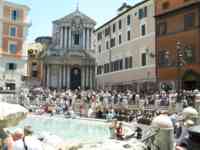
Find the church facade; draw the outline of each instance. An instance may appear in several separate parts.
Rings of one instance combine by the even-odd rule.
[[[82,13],[78,9],[70,14],[60,19],[53,21],[53,28],[52,43],[47,49],[43,51],[40,57],[41,62],[43,65],[43,85],[49,88],[64,89],[71,88],[69,89],[83,88],[81,89],[90,88],[95,88],[95,54],[92,43],[94,28],[96,24],[94,20]]]

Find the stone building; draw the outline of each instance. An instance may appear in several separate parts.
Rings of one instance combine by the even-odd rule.
[[[82,88],[93,88],[95,84],[95,65],[94,52],[92,44],[93,33],[96,22],[95,21],[79,11],[78,7],[74,12],[64,17],[53,22],[53,26],[52,43],[50,47],[45,51],[41,54],[41,58],[44,70],[43,71],[43,85],[50,88],[57,88],[61,89],[64,88],[68,88],[75,89],[79,87]]]
[[[9,1],[0,0],[0,54],[0,89],[13,90],[20,88],[23,84],[24,83],[23,79],[26,74],[26,66],[27,56],[23,46],[26,39],[27,32],[30,25],[30,24],[27,17],[28,15],[29,9],[26,5],[22,5],[17,3],[7,2]]]
[[[154,4],[154,0],[143,0],[143,1],[132,6],[124,4],[118,10],[118,15],[107,22],[95,30],[95,37],[97,72],[97,87],[102,88],[108,87],[109,88],[117,88],[121,89],[126,88],[132,89],[138,92],[142,92],[154,90],[156,88],[155,61],[155,33]]]
[[[192,90],[190,89],[200,88],[200,18],[200,0],[156,0],[156,29],[157,34],[156,38],[157,60],[157,75],[159,84],[161,89],[162,88],[170,90],[171,89],[175,90],[179,86],[178,81],[181,80],[183,89]],[[180,49],[178,52],[177,45],[177,41],[181,42],[180,43]],[[179,63],[181,60],[181,64]]]

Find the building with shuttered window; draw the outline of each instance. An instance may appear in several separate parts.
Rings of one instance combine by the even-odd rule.
[[[118,15],[96,29],[95,34],[96,63],[97,63],[96,72],[97,88],[119,88],[121,89],[126,88],[132,89],[139,92],[150,91],[156,88],[155,63],[155,29],[154,8],[155,8],[153,0],[145,0],[133,6],[130,6],[124,3],[118,10]]]
[[[0,2],[0,19],[1,17],[0,24],[0,85],[1,89],[3,88],[7,89],[14,90],[22,85],[23,81],[23,75],[24,77],[26,71],[25,69],[27,57],[26,58],[26,53],[23,49],[23,44],[25,40],[27,33],[28,28],[30,24],[29,24],[27,20],[27,16],[29,11],[29,9],[27,6],[9,2],[2,0]]]
[[[200,0],[156,0],[156,31],[157,33],[156,38],[157,60],[157,75],[160,89],[164,88],[164,89],[168,90],[173,89],[175,90],[178,86],[178,81],[182,80],[181,81],[183,89],[191,90],[192,89],[200,88],[200,50],[199,52],[200,46]],[[180,43],[180,51],[177,50],[177,41],[181,42]],[[181,55],[181,60],[177,57]]]

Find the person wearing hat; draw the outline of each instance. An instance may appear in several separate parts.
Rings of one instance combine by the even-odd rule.
[[[24,129],[24,136],[23,138],[16,141],[15,141],[14,145],[14,149],[12,150],[43,150],[42,145],[42,144],[38,139],[33,136],[33,130],[31,126],[25,126]]]

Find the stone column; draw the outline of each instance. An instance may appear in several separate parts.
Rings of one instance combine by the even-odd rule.
[[[86,64],[85,69],[85,86],[87,89],[88,85],[88,77],[87,79],[88,73],[88,66]]]
[[[91,49],[91,29],[89,29],[89,49]]]
[[[91,79],[90,81],[91,76],[90,71],[91,73],[91,66],[89,64],[88,69],[88,85],[91,89],[90,84],[91,86]]]
[[[69,90],[70,86],[70,66],[68,64],[67,69],[67,87]]]
[[[86,40],[87,44],[87,49],[89,49],[89,28],[87,28],[87,42]]]
[[[82,66],[81,69],[81,88],[84,89],[85,87],[85,66]]]
[[[84,31],[85,40],[84,41],[85,49],[87,49],[87,28],[85,28]]]
[[[62,64],[58,65],[59,67],[59,89],[63,88],[62,87],[62,80],[63,82],[62,75]]]
[[[69,48],[71,48],[72,41],[71,38],[72,40],[71,35],[71,28],[69,28],[69,40],[68,38],[69,44]]]
[[[92,65],[90,68],[90,88],[93,88],[94,79],[93,78],[93,73],[94,69]]]
[[[85,49],[85,30],[83,28],[83,40],[82,38],[83,44],[83,49]]]
[[[60,48],[63,48],[63,27],[60,27]]]
[[[89,79],[91,78],[89,78],[90,74],[89,73],[90,69],[88,64],[87,69],[87,87],[91,86],[90,85],[90,83]]]
[[[64,47],[66,50],[68,42],[67,43],[68,39],[67,35],[68,37],[67,28],[66,26],[64,29],[65,34],[64,41]]]
[[[63,87],[66,87],[66,65],[64,63],[63,68]]]
[[[67,39],[66,37],[67,44],[67,48],[69,48],[69,27],[67,27]]]

